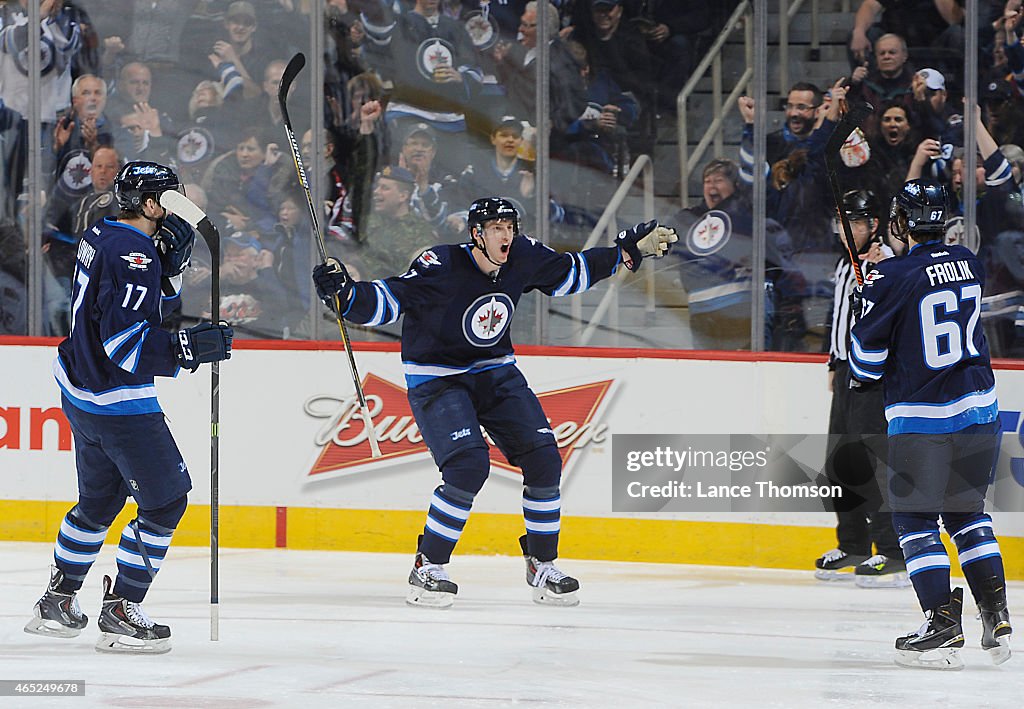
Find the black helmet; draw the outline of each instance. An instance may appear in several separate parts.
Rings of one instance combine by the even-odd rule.
[[[941,183],[930,179],[914,179],[906,182],[902,188],[892,199],[890,210],[890,233],[901,240],[906,241],[908,235],[921,234],[933,234],[937,236],[944,234],[949,211],[947,191]]]
[[[146,161],[132,161],[123,166],[114,180],[114,191],[121,209],[140,213],[145,195],[157,195],[168,190],[177,190],[180,186],[179,180],[173,169],[157,163]]]
[[[498,219],[511,219],[514,225],[513,230],[514,235],[518,235],[520,223],[520,214],[512,202],[506,199],[494,197],[476,199],[470,207],[468,214],[467,227],[472,236],[474,227],[481,226],[487,221]]]
[[[874,210],[875,196],[870,190],[849,190],[843,195],[842,202],[843,211],[849,220],[861,220],[870,219],[875,217]]]

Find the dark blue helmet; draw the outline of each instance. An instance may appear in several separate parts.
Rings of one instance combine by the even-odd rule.
[[[908,235],[921,234],[933,234],[937,236],[944,234],[947,221],[949,217],[948,196],[944,185],[931,179],[916,179],[907,181],[901,189],[892,199],[890,210],[890,234],[905,242]]]
[[[173,169],[157,163],[146,161],[134,161],[126,164],[119,172],[114,183],[114,190],[120,209],[140,213],[146,195],[153,195],[158,199],[160,193],[169,190],[177,190],[180,186],[179,180]]]
[[[475,200],[470,207],[467,220],[467,228],[472,236],[475,227],[482,227],[485,222],[496,219],[509,219],[513,221],[513,233],[518,236],[520,225],[520,216],[519,212],[512,202],[504,198],[490,197]]]

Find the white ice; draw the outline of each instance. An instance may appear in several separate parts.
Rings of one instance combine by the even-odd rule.
[[[560,567],[581,579],[581,604],[573,609],[534,605],[520,558],[456,556],[449,568],[461,591],[450,611],[407,607],[404,600],[411,555],[222,549],[219,642],[210,642],[208,549],[174,547],[144,605],[150,616],[173,627],[173,651],[161,656],[115,656],[94,651],[101,576],[114,570],[113,548],[105,548],[79,597],[91,623],[77,639],[64,640],[28,635],[21,630],[48,577],[50,544],[2,543],[0,547],[0,679],[86,681],[85,698],[0,698],[0,707],[217,707],[449,707],[838,707],[893,706],[1008,707],[1018,705],[1024,685],[1024,651],[997,668],[979,647],[980,626],[972,601],[965,602],[966,668],[958,672],[898,668],[892,661],[894,637],[915,630],[922,620],[911,589],[858,589],[851,583],[814,581],[811,572],[560,560]],[[1024,608],[1024,583],[1010,583],[1010,611]]]

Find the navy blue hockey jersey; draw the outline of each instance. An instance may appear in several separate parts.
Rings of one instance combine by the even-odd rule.
[[[163,312],[170,312],[173,296],[164,296],[161,291],[161,264],[153,239],[137,229],[112,218],[107,218],[96,223],[82,235],[78,250],[72,298],[71,335],[59,344],[53,372],[63,392],[75,406],[91,413],[115,415],[126,415],[160,412],[153,376],[175,376],[178,370],[173,333],[159,329]]]
[[[869,277],[863,291],[864,306],[862,317],[853,329],[849,364],[855,377],[863,381],[884,380],[889,435],[905,433],[944,433],[998,420],[998,406],[988,347],[980,321],[982,291],[985,274],[977,257],[965,247],[935,241],[914,246],[906,256],[884,260]]]
[[[549,295],[559,296],[580,293],[615,272],[621,259],[618,247],[596,248],[580,253],[558,253],[524,234],[513,238],[507,261],[494,281],[476,265],[470,244],[436,246],[420,255],[404,275],[355,284],[344,317],[354,322],[375,326],[395,322],[402,314],[402,360],[408,387],[412,388],[437,377],[485,370],[513,363],[514,357],[509,324],[522,294],[535,289]]]

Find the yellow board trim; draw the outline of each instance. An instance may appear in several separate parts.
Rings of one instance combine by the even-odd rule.
[[[563,516],[559,553],[566,558],[793,569],[811,569],[815,558],[836,545],[833,528],[747,523]],[[285,510],[287,548],[311,550],[412,553],[425,520],[424,511],[299,508]],[[53,542],[62,518],[74,503],[66,501],[0,501],[0,541]],[[275,548],[278,538],[278,508],[258,506],[227,506],[220,508],[219,545],[228,548]],[[458,545],[459,554],[518,555],[518,538],[523,532],[522,516],[515,514],[474,513]],[[209,546],[210,514],[209,505],[190,505],[173,538],[176,546]],[[1024,580],[1024,538],[1002,536],[999,541],[1008,580]],[[111,527],[108,541],[116,541],[125,524],[135,516],[135,506],[130,503]],[[949,556],[956,562],[956,547],[944,539]],[[954,562],[953,575],[960,573]]]

